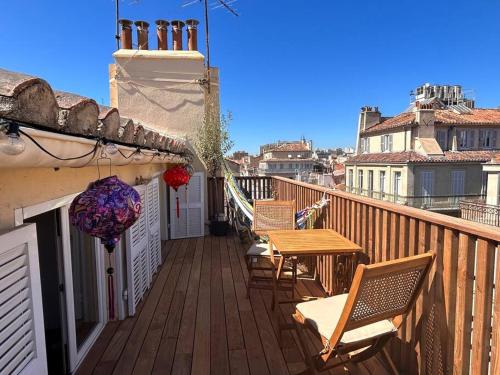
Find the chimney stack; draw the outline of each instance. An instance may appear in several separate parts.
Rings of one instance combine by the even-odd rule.
[[[186,23],[188,27],[188,50],[191,51],[196,51],[198,50],[197,41],[197,27],[199,23],[199,21],[194,19],[190,19],[186,21]]]
[[[121,48],[124,49],[132,49],[132,28],[131,30],[132,21],[124,19],[120,19],[119,22],[121,26],[121,38],[120,36],[121,44]]]
[[[158,20],[156,21],[157,29],[157,40],[158,50],[168,50],[167,33],[167,28],[169,24],[170,23],[165,20]]]
[[[172,36],[173,50],[181,50],[183,49],[182,40],[182,29],[185,25],[183,21],[175,20],[171,22],[172,28]]]
[[[138,44],[138,49],[141,50],[148,50],[148,31],[149,23],[148,23],[144,21],[136,21],[135,24],[137,28]]]

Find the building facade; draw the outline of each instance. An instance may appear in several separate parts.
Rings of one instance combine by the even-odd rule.
[[[313,152],[311,147],[311,143],[304,140],[298,142],[278,143],[274,147],[260,146],[264,151],[258,166],[258,176],[271,176],[276,175],[284,177],[293,178],[302,175],[309,175],[310,172],[313,172],[315,167],[318,163],[312,156]]]
[[[359,117],[356,155],[346,160],[346,186],[349,191],[380,199],[388,200],[416,207],[446,212],[453,214],[457,212],[460,199],[481,198],[485,193],[482,164],[490,160],[500,151],[500,109],[476,108],[474,101],[465,97],[460,86],[441,86],[425,84],[417,89],[413,102],[407,110],[393,117],[384,117],[377,107],[363,107]]]

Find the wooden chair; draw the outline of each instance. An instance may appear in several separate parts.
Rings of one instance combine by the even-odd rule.
[[[434,254],[430,252],[425,254],[369,265],[358,265],[349,293],[298,304],[293,317],[301,345],[309,368],[306,372],[318,373],[346,363],[363,361],[380,352],[394,374],[399,373],[384,347],[391,337],[395,336],[404,318],[412,309],[421,291],[426,277],[434,260]],[[322,341],[323,349],[318,353],[310,353],[307,349],[304,328],[311,330]]]
[[[269,289],[273,291],[273,296],[272,307],[274,308],[277,297],[276,293],[279,286],[276,280],[276,269],[274,259],[281,256],[278,252],[271,253],[267,243],[257,241],[250,247],[246,253],[246,259],[249,276],[247,287],[247,294],[248,296],[251,288],[264,289]],[[295,229],[295,206],[294,201],[264,200],[254,200],[253,232],[258,236],[265,237],[270,231],[277,230],[291,230]],[[292,268],[283,269],[289,273],[291,270],[292,284],[296,277],[296,263],[294,260]],[[262,275],[263,272],[271,273],[270,278]],[[261,271],[260,275],[256,275],[256,271]]]

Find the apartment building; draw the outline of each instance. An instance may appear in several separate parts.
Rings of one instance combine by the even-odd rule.
[[[349,191],[412,206],[455,214],[462,199],[480,198],[485,194],[482,164],[489,161],[500,152],[500,108],[476,108],[474,100],[466,97],[460,85],[446,86],[425,84],[417,88],[410,105],[404,112],[392,117],[383,117],[378,107],[363,107],[359,117],[357,143],[355,155],[346,161],[346,184]]]
[[[304,140],[284,143],[284,142],[277,143],[273,148],[268,145],[261,146],[262,154],[262,160],[259,161],[258,172],[258,176],[270,176],[277,175],[290,178],[296,178],[297,175],[304,174],[308,174],[313,171],[317,162],[313,159],[312,142]]]

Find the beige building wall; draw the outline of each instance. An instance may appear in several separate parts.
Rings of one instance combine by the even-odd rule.
[[[349,174],[349,170],[353,171],[354,188],[359,188],[359,171],[363,170],[363,189],[368,191],[368,179],[369,171],[373,171],[373,192],[380,192],[380,171],[385,171],[385,177],[384,192],[387,194],[394,194],[394,176],[395,172],[401,172],[401,183],[399,196],[408,196],[408,190],[409,182],[412,178],[411,170],[405,165],[381,165],[371,164],[369,165],[364,165],[358,166],[358,165],[346,167],[346,184],[348,184]]]
[[[483,166],[483,170],[487,175],[487,180],[486,203],[492,205],[500,205],[500,163],[494,163],[492,164],[486,164]]]
[[[97,166],[79,168],[61,168],[57,170],[53,168],[16,168],[0,169],[0,207],[0,230],[15,228],[15,210],[45,202],[83,191],[91,181],[97,180],[98,176]],[[136,179],[142,178],[146,180],[151,179],[154,175],[164,171],[168,165],[165,164],[151,164],[147,165],[111,166],[111,175],[116,175],[125,182],[131,185],[136,185]],[[109,167],[101,167],[101,177],[109,175]]]
[[[393,138],[392,145],[392,152],[398,152],[405,151],[405,144],[406,132],[402,131],[401,132],[385,133],[388,134],[392,134]],[[369,136],[369,149],[370,153],[378,153],[382,152],[381,147],[381,135]]]
[[[203,82],[206,76],[204,64],[204,56],[196,51],[189,51],[125,50],[117,50],[113,55],[115,63],[110,66],[110,89],[111,105],[119,109],[121,116],[133,118],[148,127],[167,134],[192,139],[203,120],[207,102],[214,103],[217,113],[219,112],[219,100],[218,71],[215,67],[211,71],[211,80],[210,97],[208,97],[206,87]]]

